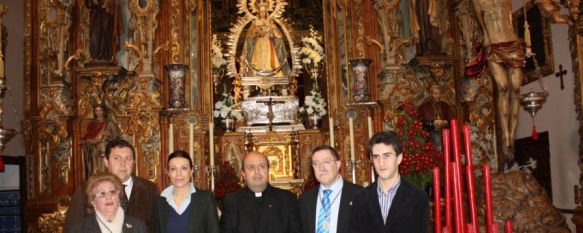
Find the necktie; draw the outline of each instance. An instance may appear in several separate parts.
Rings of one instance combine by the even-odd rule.
[[[127,196],[125,190],[126,185],[124,183],[123,188],[121,191],[121,193],[120,206],[125,210],[127,210],[127,206],[129,201]]]
[[[330,213],[330,209],[331,205],[329,197],[332,191],[333,190],[325,189],[327,190],[323,190],[323,196],[321,200],[321,206],[320,210],[318,214],[316,229],[316,233],[328,233],[329,231]]]

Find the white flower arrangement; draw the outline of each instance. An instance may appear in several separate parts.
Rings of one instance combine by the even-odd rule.
[[[214,117],[217,118],[222,119],[233,118],[239,121],[242,117],[240,111],[237,111],[235,101],[233,96],[226,93],[222,93],[222,99],[218,101],[215,103],[214,112]]]
[[[213,73],[218,73],[225,69],[227,65],[227,59],[226,61],[225,56],[222,51],[222,44],[219,40],[216,34],[212,34],[211,51],[211,60]]]
[[[299,112],[305,114],[310,115],[314,115],[322,117],[327,114],[326,105],[326,101],[322,98],[321,93],[316,89],[311,90],[311,95],[305,96],[304,106],[299,108]]]
[[[302,46],[300,50],[301,61],[305,69],[318,69],[322,67],[324,62],[324,49],[322,45],[323,43],[322,37],[318,31],[317,32],[311,24],[310,27],[310,32],[308,37],[302,37]]]

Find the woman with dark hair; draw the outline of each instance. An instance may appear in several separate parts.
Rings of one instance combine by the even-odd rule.
[[[81,222],[76,225],[70,233],[85,233],[90,232],[113,233],[126,232],[143,233],[147,232],[144,222],[141,220],[125,214],[124,210],[120,205],[120,192],[122,189],[122,184],[118,177],[111,173],[107,172],[103,172],[94,175],[89,178],[86,188],[87,200],[85,200],[93,206],[94,213],[90,215]]]
[[[175,232],[180,232],[189,233],[193,232],[202,233],[219,233],[219,228],[218,217],[215,199],[212,193],[195,187],[192,182],[193,172],[193,165],[192,160],[187,152],[178,149],[169,155],[167,164],[168,168],[167,172],[172,184],[163,191],[160,196],[155,201],[153,225],[154,223],[154,232],[158,233]]]

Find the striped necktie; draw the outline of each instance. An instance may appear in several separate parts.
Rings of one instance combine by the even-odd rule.
[[[321,200],[321,207],[318,216],[317,220],[316,233],[329,233],[330,217],[331,208],[330,198],[329,198],[332,191],[333,190],[327,189],[323,191],[323,196]]]

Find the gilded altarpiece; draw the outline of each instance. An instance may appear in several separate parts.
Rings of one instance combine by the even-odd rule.
[[[161,188],[168,186],[166,160],[171,148],[190,152],[195,166],[194,181],[198,187],[209,189],[212,175],[209,141],[213,142],[215,160],[227,160],[240,167],[242,157],[249,149],[266,152],[273,167],[272,178],[292,180],[282,185],[295,184],[289,189],[296,189],[309,178],[311,150],[320,144],[328,144],[331,136],[326,119],[321,129],[295,130],[285,132],[257,131],[223,132],[219,122],[213,122],[214,103],[220,95],[214,91],[211,69],[210,46],[213,33],[226,41],[231,23],[236,23],[237,1],[171,0],[120,1],[125,28],[119,39],[118,57],[110,64],[95,64],[90,52],[89,14],[84,1],[27,0],[25,106],[26,118],[23,127],[28,157],[28,183],[27,224],[33,226],[41,213],[55,212],[59,198],[69,195],[84,182],[84,171],[82,139],[93,116],[94,103],[100,102],[107,106],[110,119],[119,127],[119,135],[135,145],[137,152],[135,174],[153,181]],[[306,25],[313,24],[324,37],[325,65],[318,83],[328,104],[328,116],[334,120],[334,146],[340,152],[344,179],[367,185],[371,180],[371,164],[366,146],[368,138],[367,119],[372,118],[372,132],[378,132],[392,127],[393,113],[402,100],[412,99],[418,104],[429,95],[429,86],[437,81],[445,90],[446,102],[454,108],[457,116],[469,118],[480,129],[491,126],[491,85],[485,77],[473,85],[476,98],[484,108],[474,108],[472,100],[465,105],[460,104],[460,77],[464,63],[458,57],[472,57],[461,52],[465,47],[447,37],[442,42],[444,53],[437,56],[418,56],[406,48],[414,47],[415,37],[403,32],[407,28],[401,20],[408,1],[344,0],[313,1],[316,7],[311,7],[297,1],[289,1],[286,18],[293,20],[288,43],[297,41],[308,33]],[[352,78],[348,68],[351,59],[372,59],[367,75],[371,101],[357,103],[352,97]],[[183,64],[189,67],[184,82],[186,102],[184,108],[169,108],[170,79],[162,67],[168,64]],[[302,100],[313,83],[302,71],[295,73],[299,77],[290,90]],[[354,121],[354,160],[350,159],[351,150],[349,128],[349,118]],[[458,26],[453,24],[441,27],[449,36],[463,34],[452,29]],[[318,12],[314,17],[302,17],[302,9]],[[458,22],[453,12],[445,11],[446,19]],[[226,78],[224,83],[231,85],[238,79]],[[491,153],[491,148],[486,145],[482,153]],[[225,21],[213,22],[214,14]],[[465,117],[466,108],[473,112]],[[212,120],[215,128],[208,129]],[[215,133],[211,141],[210,131]],[[239,122],[237,128],[246,123]]]

